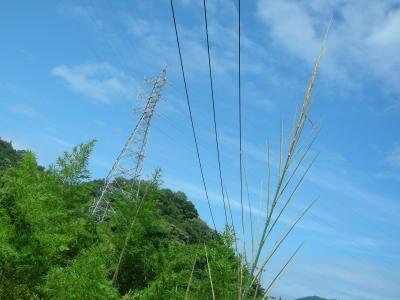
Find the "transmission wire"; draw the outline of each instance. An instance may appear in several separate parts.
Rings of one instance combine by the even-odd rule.
[[[224,187],[222,175],[220,155],[218,136],[216,116],[215,105],[214,90],[213,85],[212,72],[211,61],[210,50],[209,39],[208,28],[207,13],[206,0],[203,0],[205,27],[207,46],[209,73],[212,103],[213,114],[214,130],[216,146],[218,163],[219,175],[221,192],[222,194],[222,199],[224,208],[224,212],[226,221],[226,225],[229,225],[228,221],[226,205],[225,198]]]
[[[242,170],[243,166],[242,155],[242,112],[241,89],[241,23],[241,4],[240,0],[238,0],[238,102],[239,124],[239,149],[240,155],[239,153],[240,159],[240,200],[241,204],[242,224],[242,234],[245,230],[244,225],[244,220],[243,197],[243,177]]]
[[[211,217],[215,231],[216,231],[216,227],[214,217],[212,211],[210,202],[206,185],[200,155],[199,150],[196,133],[192,114],[190,101],[188,91],[185,73],[184,70],[183,62],[180,45],[178,32],[177,28],[174,8],[173,4],[173,0],[170,0],[170,4],[172,13],[174,27],[179,56],[181,68],[182,75],[184,83],[187,105],[188,107],[191,124],[196,150],[198,161],[202,179],[203,186],[204,188],[207,201]]]

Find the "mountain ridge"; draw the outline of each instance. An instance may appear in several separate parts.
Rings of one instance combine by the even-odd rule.
[[[294,299],[295,300],[336,300],[338,299],[333,299],[323,298],[316,296],[305,296],[307,297],[303,297]]]

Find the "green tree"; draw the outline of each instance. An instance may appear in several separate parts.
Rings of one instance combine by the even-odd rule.
[[[82,208],[90,199],[89,189],[80,181],[86,177],[81,174],[87,174],[87,162],[93,142],[76,147],[81,151],[73,151],[71,156],[66,155],[59,160],[60,164],[58,169],[51,168],[48,172],[43,172],[38,167],[33,153],[27,152],[19,164],[6,170],[2,178],[3,186],[0,191],[0,214],[1,218],[0,251],[0,298],[9,299],[26,299],[38,297],[49,297],[46,292],[51,290],[41,288],[44,283],[52,287],[48,281],[47,274],[51,269],[51,274],[58,274],[64,281],[70,274],[71,284],[76,281],[75,274],[71,272],[58,273],[54,271],[63,268],[74,270],[83,260],[83,253],[97,244],[101,240],[97,226]],[[79,202],[79,207],[70,204]],[[104,289],[100,284],[99,291]]]
[[[184,193],[161,188],[159,179],[134,183],[134,190],[140,187],[138,200],[128,201],[122,192],[113,198],[114,211],[106,221],[98,225],[86,211],[102,186],[103,180],[89,181],[88,161],[95,142],[79,145],[58,159],[56,165],[44,170],[38,167],[34,153],[26,152],[15,163],[2,170],[0,181],[0,299],[184,299],[190,280],[189,299],[212,299],[209,267],[211,271],[213,288],[217,299],[233,299],[237,297],[237,279],[239,258],[232,249],[234,238],[230,231],[226,231],[223,235],[213,231],[200,219],[197,210]],[[118,276],[113,288],[112,281],[122,249],[126,249],[122,257]],[[124,178],[117,178],[117,185],[128,188],[133,185]],[[248,279],[249,273],[246,268],[243,275]],[[205,246],[208,250],[208,264],[205,252]]]

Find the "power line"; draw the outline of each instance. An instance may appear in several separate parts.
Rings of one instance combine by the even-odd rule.
[[[242,114],[241,91],[241,23],[241,4],[240,0],[238,0],[238,101],[239,123],[239,149],[240,155],[239,153],[240,161],[240,200],[241,204],[242,224],[242,230],[244,234],[244,220],[243,197],[243,188],[242,159]]]
[[[180,129],[174,126],[177,131],[172,134],[168,133],[165,129],[166,128],[161,127],[155,123],[153,124],[152,125],[152,129],[174,144],[174,146],[178,147],[178,146],[183,150],[187,151],[188,153],[192,153],[193,149],[181,141],[184,139],[182,139],[176,138],[176,135],[181,135],[181,137],[185,137],[182,134],[182,128]],[[228,213],[229,211],[229,203],[226,184],[225,186],[224,184],[225,197],[228,209]],[[187,162],[183,161],[184,160],[180,160],[174,163],[178,165],[187,168]],[[224,179],[227,179],[229,181],[234,181],[234,178],[228,174],[224,176]],[[203,163],[207,164],[211,164],[212,162],[213,161],[209,160],[203,158]],[[224,157],[227,159],[231,159],[231,157],[226,156],[222,155],[222,159]],[[159,151],[159,153],[166,153],[163,151]],[[170,154],[169,156],[165,156],[165,158],[170,158]],[[164,117],[166,116],[161,114],[160,117]],[[167,119],[163,119],[164,121],[168,121]],[[200,145],[202,145],[201,142]]]
[[[220,185],[222,197],[226,222],[227,226],[228,224],[228,220],[226,206],[223,180],[222,178],[222,174],[220,156],[218,136],[216,117],[215,104],[214,92],[212,74],[211,60],[210,51],[209,41],[208,26],[207,15],[206,0],[203,0],[204,15],[207,46],[208,59],[209,71],[210,86],[211,90],[212,106],[213,112],[214,130],[216,146],[218,163],[219,175],[220,181]]]
[[[170,0],[171,12],[172,10],[173,21],[176,38],[181,68],[182,76],[183,78],[186,97],[189,113],[191,124],[193,136],[195,144],[198,161],[202,179],[204,189],[210,213],[214,228],[216,231],[216,227],[214,217],[212,211],[210,202],[206,185],[202,166],[196,134],[191,108],[187,86],[186,78],[184,70],[183,62],[180,45],[179,41],[179,37],[177,28],[174,8],[173,4],[173,0]]]

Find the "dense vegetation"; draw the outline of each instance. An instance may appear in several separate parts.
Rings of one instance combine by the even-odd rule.
[[[212,289],[216,299],[237,299],[238,289],[238,257],[232,247],[233,238],[228,229],[223,233],[215,233],[200,219],[194,206],[183,193],[160,188],[160,180],[158,174],[153,180],[141,182],[140,201],[127,201],[121,197],[114,199],[115,213],[107,221],[100,224],[96,223],[87,211],[102,184],[102,180],[89,181],[88,161],[94,142],[80,145],[58,159],[55,165],[45,169],[38,166],[34,154],[28,151],[15,151],[10,144],[0,140],[0,299],[184,299],[190,281],[189,299],[212,299]],[[112,280],[119,255],[129,232],[129,238],[117,280],[113,284]],[[250,292],[251,299],[261,299],[263,291],[261,287],[254,287]],[[243,281],[247,280],[249,274],[245,268]],[[133,231],[128,230],[134,219]]]
[[[13,148],[11,143],[9,142],[4,141],[0,139],[0,170],[4,170],[6,168],[14,165],[21,160],[25,151],[18,151],[14,149]]]

